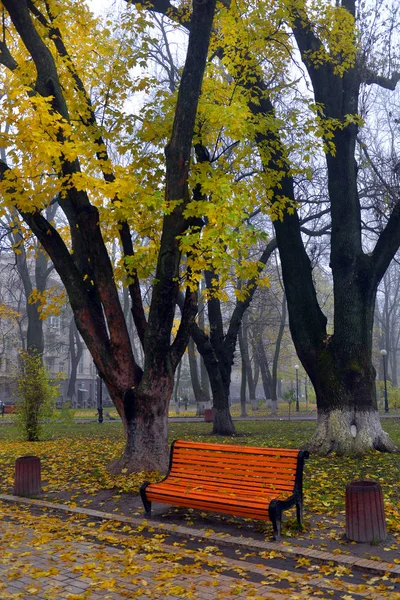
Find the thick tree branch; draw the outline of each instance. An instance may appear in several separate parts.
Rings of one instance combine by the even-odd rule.
[[[135,3],[150,11],[158,13],[164,15],[173,21],[179,23],[185,27],[186,29],[190,30],[191,26],[188,10],[178,9],[167,0],[139,0]],[[130,4],[132,0],[124,0]]]
[[[140,284],[136,269],[128,268],[128,286],[131,302],[131,310],[134,321],[139,339],[143,348],[144,342],[144,338],[147,325],[146,315],[144,310],[141,291]],[[128,224],[125,222],[120,224],[120,237],[124,254],[125,257],[134,256],[134,252],[131,235]]]
[[[113,318],[115,308],[109,305],[113,303],[113,291],[102,277],[95,281],[82,274],[61,237],[57,231],[45,217],[38,211],[28,212],[16,206],[17,210],[39,241],[51,259],[66,289],[75,317],[78,326],[86,343],[93,353],[93,357],[99,369],[104,372],[116,367],[117,357],[121,351],[126,355],[129,349],[120,347],[119,340],[120,330],[109,333],[104,317]],[[81,226],[88,226],[92,239],[93,247],[99,245],[98,234],[90,226],[90,222],[97,227],[98,219],[95,214],[89,215],[79,214]],[[6,173],[10,173],[11,169],[4,162],[0,160],[0,180],[4,181]],[[91,343],[94,331],[103,349],[102,353],[98,353]],[[133,365],[136,381],[141,378],[141,371],[133,360]],[[11,196],[16,194],[11,180],[8,187],[8,192]],[[106,270],[99,265],[99,271],[103,271],[103,277],[106,277]],[[102,287],[106,287],[106,291],[99,295],[99,291]],[[93,254],[91,259],[96,260]]]
[[[394,91],[397,85],[400,80],[400,73],[396,72],[392,74],[390,78],[383,76],[377,74],[368,69],[364,76],[362,76],[362,80],[365,84],[370,85],[375,84],[385,89]]]
[[[171,361],[174,370],[180,361],[184,353],[187,346],[188,340],[191,334],[191,330],[197,311],[197,294],[188,288],[187,288],[183,304],[181,307],[181,321],[174,341],[171,347]]]
[[[52,55],[38,33],[31,19],[29,10],[25,0],[3,0],[3,4],[7,10],[13,23],[35,64],[37,72],[36,87],[37,92],[45,97],[53,96],[53,103],[54,107],[64,119],[69,120],[67,105],[64,98],[59,80],[57,70]]]
[[[5,42],[1,41],[0,42],[0,63],[10,70],[13,71],[18,67],[18,63],[16,61],[12,56]]]
[[[301,232],[311,237],[317,237],[331,232],[331,224],[327,225],[321,229],[317,230],[312,230],[305,227],[304,226],[300,226],[300,228]]]
[[[297,211],[291,214],[284,207],[284,215],[282,220],[276,219],[274,223],[281,261],[288,305],[290,306],[290,325],[294,339],[302,340],[303,359],[305,359],[304,352],[314,356],[326,334],[326,318],[322,312],[318,302],[313,281],[311,264],[301,237],[300,224]],[[275,190],[274,202],[281,206],[284,197],[295,203],[294,187],[284,147],[277,131],[268,131],[257,133],[256,140],[263,163],[266,171],[270,170],[279,172],[281,179]],[[255,84],[243,83],[260,91],[256,102],[250,102],[249,106],[254,115],[274,115],[275,111],[268,94],[268,89],[256,65],[253,74]],[[265,154],[264,149],[265,145],[273,149],[271,154]],[[300,348],[296,350],[301,353]]]
[[[373,275],[378,283],[388,268],[391,261],[394,257],[400,245],[400,198],[394,207],[386,225],[379,237],[371,257]]]

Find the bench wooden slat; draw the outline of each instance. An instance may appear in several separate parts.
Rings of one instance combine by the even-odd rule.
[[[253,463],[234,461],[229,463],[224,461],[198,461],[195,463],[182,461],[178,458],[176,463],[173,468],[176,468],[180,466],[189,470],[197,470],[200,468],[206,471],[213,468],[232,470],[236,469],[242,472],[252,473],[255,477],[267,471],[273,473],[275,472],[289,475],[295,473],[296,468],[288,468],[284,465],[280,469],[278,465],[265,464],[267,465],[257,465]]]
[[[248,511],[248,507],[242,508],[235,506],[229,506],[224,503],[218,504],[214,504],[209,501],[206,505],[193,499],[187,498],[187,499],[179,497],[171,503],[172,505],[196,509],[202,511],[214,512],[227,514],[247,518],[249,517]],[[269,521],[269,516],[264,507],[263,510],[254,509],[252,512],[251,518]],[[160,499],[159,502],[164,503],[164,500]]]
[[[269,479],[273,479],[277,482],[283,483],[288,481],[292,482],[295,481],[295,474],[291,472],[289,476],[284,476],[273,471],[265,470],[261,475],[256,477],[252,476],[247,473],[240,475],[231,470],[211,469],[204,471],[188,470],[184,468],[180,468],[171,470],[171,476],[182,477],[188,476],[203,477],[205,478],[210,477],[218,476],[218,478],[224,478],[239,482],[244,480],[250,484],[261,484]]]
[[[260,479],[264,479],[267,477],[276,475],[280,479],[294,479],[296,471],[294,470],[287,470],[285,469],[280,471],[276,468],[267,467],[263,468],[259,467],[255,473],[251,468],[244,468],[240,465],[235,464],[229,465],[221,465],[217,463],[208,465],[203,465],[199,464],[194,466],[183,463],[178,463],[172,468],[171,473],[175,473],[190,472],[197,473],[201,476],[202,473],[228,473],[237,473],[238,480],[242,476],[255,480]],[[239,475],[238,468],[241,468]]]
[[[206,470],[215,466],[219,468],[231,468],[238,467],[242,470],[254,473],[256,476],[258,472],[262,472],[267,469],[272,471],[276,471],[284,473],[292,473],[296,471],[296,466],[283,464],[281,466],[277,463],[258,463],[255,461],[242,461],[225,459],[225,460],[212,459],[203,458],[196,461],[191,461],[183,459],[179,455],[176,459],[175,465],[184,465],[185,468],[194,469],[200,467]]]
[[[218,476],[218,483],[221,485],[227,485],[233,487],[244,487],[247,489],[262,489],[272,484],[276,490],[290,488],[288,489],[293,489],[295,478],[293,477],[286,479],[280,479],[274,478],[274,480],[269,483],[267,477],[258,480],[246,479],[245,477],[239,478],[225,474],[220,474],[216,471],[214,476]],[[184,471],[180,472],[174,472],[170,474],[170,479],[174,481],[179,485],[179,481],[192,480],[200,482],[207,481],[207,480],[202,473],[200,476],[195,473],[188,473]],[[212,476],[211,472],[206,475]]]
[[[198,475],[199,477],[216,474],[231,476],[237,479],[245,479],[255,481],[264,481],[264,480],[275,476],[284,481],[295,479],[296,473],[295,471],[279,471],[276,469],[264,468],[255,472],[250,469],[244,469],[237,465],[212,465],[208,467],[201,468],[199,465],[194,468],[180,464],[174,466],[171,471],[171,474],[180,473],[192,473]]]
[[[237,460],[241,462],[246,462],[267,463],[275,464],[279,463],[283,465],[286,464],[289,466],[296,462],[297,456],[296,454],[289,456],[282,456],[275,454],[261,454],[259,455],[255,452],[242,453],[237,451],[235,452],[230,451],[224,452],[221,450],[217,450],[214,452],[211,450],[197,450],[194,448],[189,448],[187,449],[180,447],[174,449],[175,453],[175,458],[180,457],[195,461],[203,458],[207,459],[216,460],[233,461]],[[236,446],[236,448],[240,448],[240,446]]]
[[[211,498],[229,498],[236,503],[240,502],[241,498],[245,500],[247,507],[249,498],[245,490],[241,490],[235,491],[231,489],[220,489],[202,486],[191,486],[184,488],[178,488],[164,484],[163,487],[157,490],[148,489],[147,496],[149,500],[154,500],[162,495],[180,497],[188,496],[195,497],[195,495],[203,496],[207,496]],[[252,493],[252,505],[259,502],[266,510],[266,503],[276,497],[276,493],[270,489],[262,493],[258,492]],[[280,499],[288,498],[292,490],[288,490],[280,495]]]
[[[298,449],[292,449],[270,448],[265,447],[243,446],[231,444],[219,444],[176,440],[175,445],[176,449],[183,447],[186,448],[197,448],[201,450],[207,450],[227,452],[235,452],[243,454],[272,455],[284,457],[285,456],[297,457],[298,453]]]
[[[200,486],[193,486],[183,490],[165,486],[157,490],[154,483],[153,488],[149,486],[148,493],[148,498],[151,499],[151,497],[164,495],[170,497],[174,496],[191,497],[198,497],[199,499],[203,497],[211,497],[217,499],[225,498],[233,504],[239,504],[242,502],[248,506],[249,498],[243,491],[235,493],[228,489],[225,493],[223,490],[209,490]],[[274,495],[272,491],[269,493],[252,495],[252,503],[258,503],[264,506],[267,499],[272,499]],[[288,497],[291,493],[287,492],[285,497]]]
[[[176,451],[175,460],[179,459],[180,460],[189,463],[206,462],[209,460],[213,462],[223,462],[247,464],[276,465],[280,465],[283,467],[292,468],[296,463],[296,457],[284,457],[280,458],[268,456],[264,456],[258,457],[252,454],[248,454],[241,456],[236,454],[220,453],[198,453],[192,452],[188,453],[180,451]]]
[[[226,504],[232,506],[241,507],[249,513],[249,500],[248,495],[232,495],[229,493],[204,491],[195,487],[179,494],[180,490],[164,488],[158,490],[148,491],[148,499],[155,501],[163,497],[166,504],[169,499],[172,504],[179,499],[186,500],[195,499],[198,503],[202,503],[205,508],[209,503],[218,504]],[[267,506],[274,497],[273,492],[260,497],[252,496],[252,511],[256,509],[263,510],[265,516]],[[290,493],[286,493],[286,498],[290,497]]]
[[[240,458],[247,457],[253,457],[265,460],[276,460],[289,461],[296,460],[297,456],[296,452],[284,453],[275,450],[271,451],[264,448],[252,447],[246,447],[247,451],[242,453],[239,449],[245,447],[239,446],[227,445],[225,449],[222,445],[214,450],[211,447],[199,449],[194,446],[186,447],[180,445],[175,448],[175,452],[179,454],[196,456],[200,455],[217,456],[231,456]]]
[[[275,540],[280,536],[282,511],[295,505],[299,524],[301,524],[302,508],[302,477],[304,461],[309,455],[306,451],[273,448],[238,446],[230,444],[215,444],[177,440],[171,445],[170,467],[167,475],[162,482],[151,484],[146,482],[140,490],[146,513],[150,515],[152,501],[198,509],[268,520],[272,521]]]
[[[230,481],[220,480],[218,481],[218,485],[208,482],[205,480],[193,477],[194,478],[178,479],[174,478],[162,483],[163,487],[167,485],[182,489],[189,487],[195,484],[212,489],[218,490],[220,488],[242,491],[241,490],[247,491],[250,493],[261,494],[265,492],[269,492],[269,490],[279,496],[286,491],[293,491],[293,484],[291,484],[277,486],[272,482],[257,486],[236,483],[232,484]]]

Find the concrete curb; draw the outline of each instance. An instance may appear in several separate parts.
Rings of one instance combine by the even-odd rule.
[[[59,511],[74,514],[80,514],[104,520],[128,524],[139,527],[148,524],[154,532],[174,535],[182,539],[194,538],[200,542],[212,543],[222,546],[229,546],[257,552],[275,551],[289,557],[305,557],[321,563],[331,563],[349,568],[353,568],[373,574],[380,575],[388,574],[400,577],[400,565],[385,562],[381,562],[365,559],[352,555],[339,555],[323,551],[295,546],[290,546],[277,542],[258,541],[224,534],[220,536],[216,534],[209,534],[203,530],[182,526],[165,524],[154,521],[147,521],[141,518],[118,515],[80,507],[71,507],[67,505],[49,502],[37,499],[26,498],[4,494],[0,494],[0,500]]]

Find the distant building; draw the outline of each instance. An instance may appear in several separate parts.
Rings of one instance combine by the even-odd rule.
[[[5,316],[6,310],[0,316],[0,401],[7,405],[14,402],[15,377],[18,361],[18,349],[26,349],[27,317],[25,295],[21,279],[15,265],[15,258],[12,252],[0,254],[0,303],[7,309],[11,309],[19,315],[14,319],[9,319]],[[70,328],[72,312],[67,302],[58,315],[50,316],[43,321],[44,349],[43,361],[54,378],[58,377],[60,373],[64,373],[65,377],[60,383],[60,394],[57,404],[61,405],[69,399],[67,393],[69,380],[71,375]],[[98,379],[92,358],[82,339],[82,355],[77,367],[75,387],[75,393],[72,401],[73,407],[97,407]],[[62,288],[62,284],[54,270],[48,280],[48,288]],[[102,395],[104,407],[112,404],[105,386],[103,384]],[[34,261],[30,265],[34,270]]]

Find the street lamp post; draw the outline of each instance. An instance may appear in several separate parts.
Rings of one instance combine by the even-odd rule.
[[[384,408],[385,412],[389,412],[388,400],[387,387],[387,379],[386,364],[386,360],[387,352],[385,349],[381,349],[380,352],[383,361],[384,381]]]
[[[307,412],[308,410],[308,394],[307,377],[307,373],[305,376],[305,380],[304,384],[305,390],[306,408]]]
[[[296,372],[296,411],[299,411],[299,385],[298,374],[299,366],[297,363],[294,367]]]
[[[97,404],[98,418],[98,422],[99,424],[103,423],[103,413],[102,392],[102,378],[99,372],[98,371],[97,390]]]

